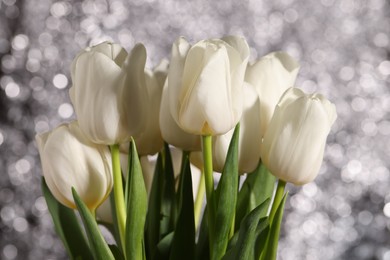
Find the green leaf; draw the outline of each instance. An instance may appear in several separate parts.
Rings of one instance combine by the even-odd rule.
[[[158,243],[156,253],[154,258],[151,259],[168,259],[169,257],[173,239],[174,235],[174,232],[172,232],[167,235]]]
[[[64,206],[56,200],[50,191],[46,183],[44,178],[42,176],[42,189],[50,214],[51,214],[56,232],[62,241],[71,259],[92,259],[92,254],[90,250],[81,227],[75,214],[74,210]]]
[[[180,205],[180,209],[177,223],[172,243],[172,246],[170,256],[170,260],[190,259],[194,259],[195,255],[195,231],[194,208],[193,200],[192,181],[189,159],[188,153],[185,157],[184,171],[182,176],[183,182],[182,189],[179,191],[182,199]]]
[[[225,162],[226,161],[218,187],[218,192],[216,196],[216,203],[217,207],[215,225],[215,232],[213,246],[212,259],[221,259],[225,253],[229,239],[229,234],[234,223],[236,205],[238,189],[238,155],[239,125],[237,125],[231,140]]]
[[[270,228],[268,220],[268,217],[267,219],[268,224],[257,236],[257,238],[255,243],[254,254],[256,260],[259,259],[260,259],[261,254],[263,251],[265,247],[269,232]]]
[[[111,251],[115,258],[115,260],[125,260],[124,256],[123,256],[122,252],[117,245],[115,245],[111,244],[110,246],[109,244],[109,247]]]
[[[288,193],[286,193],[283,197],[283,198],[278,207],[271,225],[270,230],[264,251],[261,256],[261,260],[272,260],[276,259],[277,253],[278,243],[280,231],[281,222],[283,217],[284,209],[284,207]]]
[[[256,230],[259,224],[260,217],[268,209],[269,199],[268,199],[262,203],[247,215],[243,220],[240,227],[238,240],[235,246],[227,252],[223,259],[228,260],[233,260],[240,259],[245,260],[250,259],[251,255],[253,255],[253,250],[256,239]]]
[[[255,236],[256,236],[256,240],[254,246],[251,250],[249,259],[259,259],[261,253],[264,247],[267,236],[269,229],[269,224],[268,217],[265,217],[261,218],[256,229]],[[228,246],[228,250],[229,250],[237,245],[238,240],[239,236],[239,232],[236,232],[229,242]]]
[[[233,236],[229,241],[228,245],[227,250],[229,250],[236,246],[239,236],[239,232],[236,232]]]
[[[125,251],[126,259],[143,259],[144,255],[144,247],[143,243],[144,235],[144,231],[147,209],[147,193],[143,177],[142,170],[135,144],[134,140],[131,140],[129,155],[129,170],[126,187],[128,189],[126,193],[128,196],[127,203],[128,201],[127,210],[125,244]]]
[[[160,223],[160,238],[165,236],[174,230],[175,225],[176,221],[176,204],[174,171],[172,159],[168,143],[164,143],[164,160],[163,164],[164,168],[163,175],[163,186],[162,193],[159,194],[160,197],[162,194],[161,203],[161,215],[162,217]]]
[[[147,217],[146,240],[146,251],[149,259],[154,259],[155,250],[160,239],[160,222],[162,217],[161,214],[161,202],[164,179],[163,164],[162,154],[159,153],[154,174],[149,200]]]
[[[210,254],[209,249],[208,225],[207,211],[207,204],[204,210],[202,219],[199,231],[198,240],[197,244],[196,245],[196,259],[198,260],[202,260],[209,259]]]
[[[274,190],[276,178],[271,174],[261,162],[259,162],[258,166],[252,173],[248,174],[246,179],[238,195],[236,211],[236,215],[235,230],[237,231],[243,218],[251,211],[266,199],[271,198]],[[264,217],[266,213],[265,214],[260,217]]]
[[[81,199],[74,188],[72,186],[72,192],[74,200],[79,212],[83,222],[88,238],[92,251],[94,259],[102,260],[115,259],[111,251],[106,242],[101,234],[98,226],[94,218],[87,207]]]

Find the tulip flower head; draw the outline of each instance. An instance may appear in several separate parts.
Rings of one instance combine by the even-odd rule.
[[[249,54],[249,48],[245,40],[239,37],[230,36],[222,39],[203,40],[192,46],[183,38],[179,38],[173,45],[169,72],[168,75],[168,84],[170,111],[173,118],[180,127],[187,132],[198,135],[216,135],[223,134],[234,128],[241,116],[242,110],[242,87]]]
[[[42,164],[42,171],[49,189],[55,198],[64,205],[71,208],[76,208],[73,198],[71,189],[73,186],[86,205],[92,210],[96,209],[106,198],[110,193],[113,183],[111,169],[110,153],[107,146],[92,143],[80,129],[77,122],[73,121],[72,123],[61,125],[52,131],[38,135],[36,137]]]
[[[244,93],[243,112],[240,121],[240,126],[238,162],[239,173],[242,174],[252,172],[258,164],[260,159],[260,152],[262,139],[260,135],[261,110],[259,97],[253,86],[248,83],[245,83],[244,88]],[[224,167],[227,154],[231,139],[235,130],[233,129],[225,134],[216,136],[213,139],[213,170],[221,173]],[[191,162],[198,167],[201,168],[203,163],[202,153],[198,152],[191,155]]]
[[[96,143],[110,145],[129,141],[131,137],[143,131],[146,123],[145,109],[147,98],[144,70],[146,59],[146,51],[143,45],[139,44],[134,47],[130,55],[122,48],[117,44],[105,42],[95,46],[84,50],[75,58],[72,64],[71,73],[73,84],[70,90],[70,97],[79,121],[80,127],[90,140]]]
[[[262,138],[272,117],[276,106],[278,104],[279,100],[283,94],[288,88],[293,87],[299,70],[299,64],[290,56],[286,53],[282,52],[273,52],[261,58],[253,64],[248,65],[245,76],[245,80],[254,86],[260,98],[261,114],[261,129],[260,134]]]
[[[273,175],[286,182],[290,182],[296,185],[302,185],[312,181],[318,174],[322,161],[327,137],[333,124],[337,117],[335,106],[320,94],[308,95],[299,89],[295,88],[290,88],[282,96],[276,108],[267,130],[264,136],[261,151],[261,157],[263,162]]]

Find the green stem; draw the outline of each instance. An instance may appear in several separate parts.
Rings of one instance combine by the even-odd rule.
[[[119,145],[115,144],[110,146],[111,150],[112,160],[113,178],[114,182],[114,196],[116,208],[117,221],[118,225],[122,248],[125,248],[125,240],[126,218],[126,210],[124,197],[122,177],[121,169],[120,164],[120,158]]]
[[[272,224],[275,214],[280,203],[283,197],[286,184],[287,183],[279,179],[276,191],[273,202],[269,218],[270,224]]]
[[[200,218],[201,210],[202,208],[205,191],[205,175],[203,170],[200,177],[199,185],[198,188],[195,202],[194,206],[195,218],[195,224],[196,228],[198,227]]]
[[[213,173],[212,156],[212,136],[202,136],[202,143],[203,157],[204,169],[205,181],[206,195],[207,203],[208,211],[207,209],[208,215],[209,238],[210,250],[210,255],[212,255],[213,251],[214,228],[215,212],[215,208],[213,195],[214,189]]]

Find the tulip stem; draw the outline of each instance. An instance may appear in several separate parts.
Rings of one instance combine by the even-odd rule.
[[[200,177],[200,179],[196,197],[194,208],[195,216],[195,224],[196,228],[197,228],[199,224],[200,216],[204,198],[205,190],[205,175],[203,170]]]
[[[210,255],[212,255],[213,251],[214,228],[215,212],[215,208],[213,195],[214,189],[213,171],[212,158],[212,136],[202,136],[202,145],[203,155],[204,169],[205,181],[206,195],[207,203],[208,211],[207,209],[208,217],[209,236],[210,250]]]
[[[278,208],[283,197],[286,184],[284,181],[279,179],[276,191],[273,202],[270,214],[269,219],[270,224],[272,224],[275,214]]]
[[[122,245],[122,248],[125,248],[125,239],[126,217],[126,210],[124,196],[123,188],[122,175],[120,165],[120,158],[119,145],[115,144],[110,146],[111,150],[112,160],[113,178],[114,182],[114,196],[116,208],[117,221]]]

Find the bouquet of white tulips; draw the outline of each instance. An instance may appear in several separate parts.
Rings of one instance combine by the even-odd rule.
[[[57,232],[71,259],[219,259],[255,259],[270,260],[276,258],[281,223],[287,195],[285,189],[286,181],[300,186],[313,180],[319,172],[328,135],[336,117],[335,106],[319,94],[307,94],[293,86],[300,66],[288,54],[281,52],[268,54],[252,64],[248,64],[249,47],[242,37],[229,36],[221,39],[204,40],[192,45],[183,38],[177,39],[173,44],[170,62],[165,60],[152,70],[145,68],[146,50],[142,44],[137,44],[129,54],[119,45],[105,42],[80,52],[72,63],[71,72],[73,85],[69,93],[78,120],[60,126],[48,133],[39,134],[36,138],[41,158],[43,175],[42,188]],[[110,245],[102,235],[99,225],[105,225],[116,241]],[[200,181],[194,191],[193,177],[198,177]],[[150,165],[150,157],[154,154],[154,165]]]

